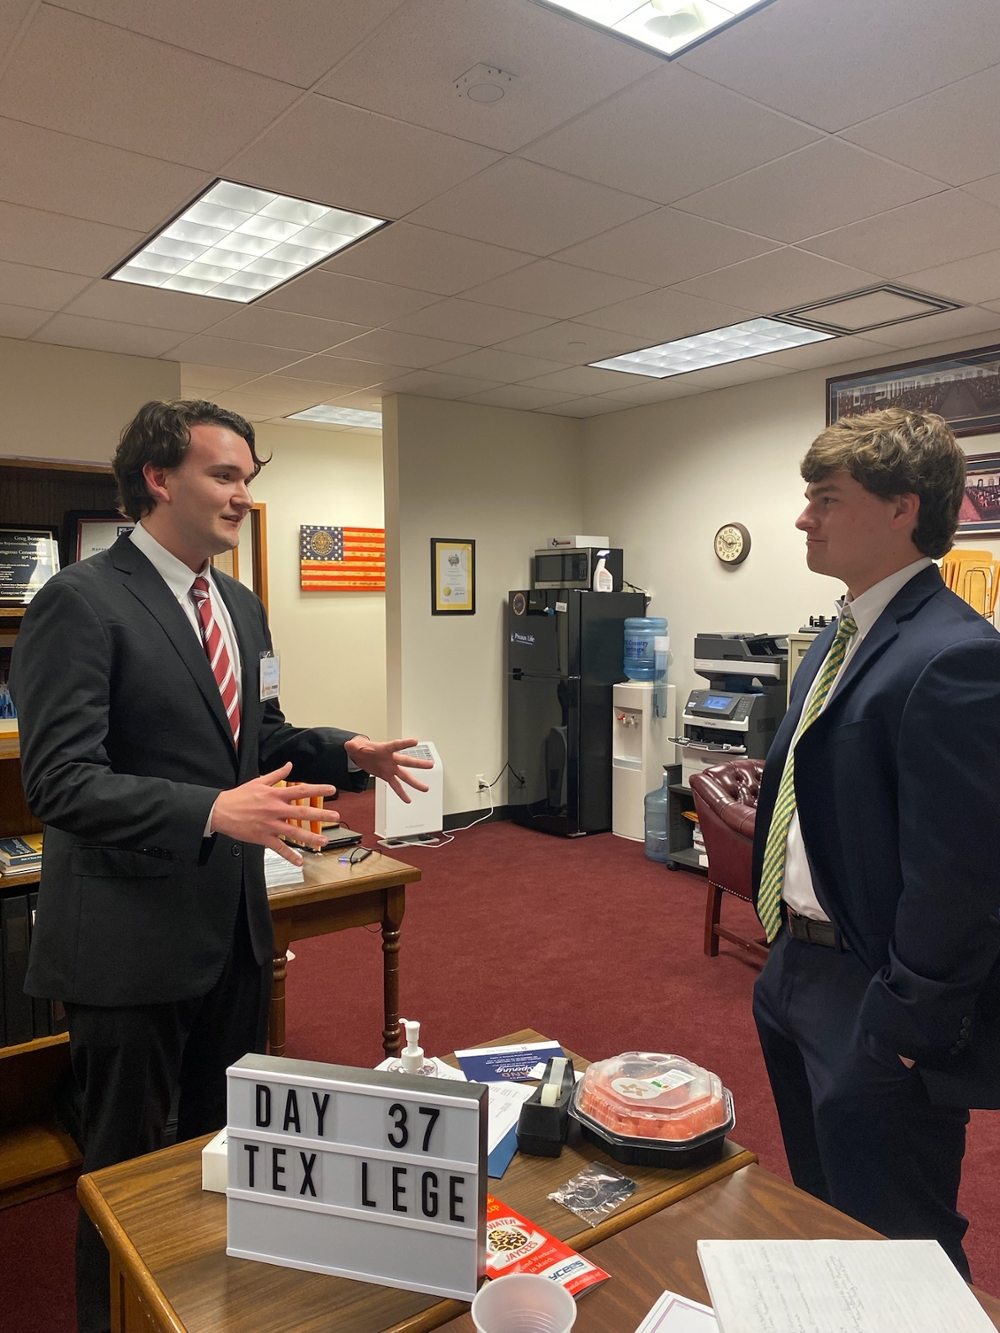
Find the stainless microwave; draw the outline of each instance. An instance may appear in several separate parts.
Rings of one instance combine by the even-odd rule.
[[[538,589],[592,589],[595,570],[602,555],[614,582],[613,591],[618,592],[622,591],[623,571],[623,548],[562,548],[536,550],[533,561],[533,588]]]

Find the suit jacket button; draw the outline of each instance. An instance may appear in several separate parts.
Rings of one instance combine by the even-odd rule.
[[[231,848],[231,855],[234,857],[240,857],[242,849],[239,845],[233,845]]]

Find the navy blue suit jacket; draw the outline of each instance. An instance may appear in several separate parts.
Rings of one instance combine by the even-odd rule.
[[[1000,633],[945,586],[936,566],[916,574],[896,595],[854,653],[832,698],[796,746],[795,787],[800,826],[816,894],[822,908],[873,973],[858,1020],[864,1039],[915,1060],[931,1099],[939,1104],[1000,1107]],[[758,890],[765,843],[786,758],[811,684],[833,640],[835,625],[819,634],[795,676],[790,707],[775,737],[762,777],[754,849],[754,888]]]

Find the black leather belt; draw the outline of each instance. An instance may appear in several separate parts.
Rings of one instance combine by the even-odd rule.
[[[833,948],[843,951],[849,951],[850,947],[837,927],[830,922],[811,919],[797,913],[786,905],[787,925],[791,935],[802,941]]]

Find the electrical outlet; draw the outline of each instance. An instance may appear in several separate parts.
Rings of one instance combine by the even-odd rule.
[[[480,774],[475,775],[476,789],[477,792],[489,791],[489,787],[486,781],[484,772]]]

